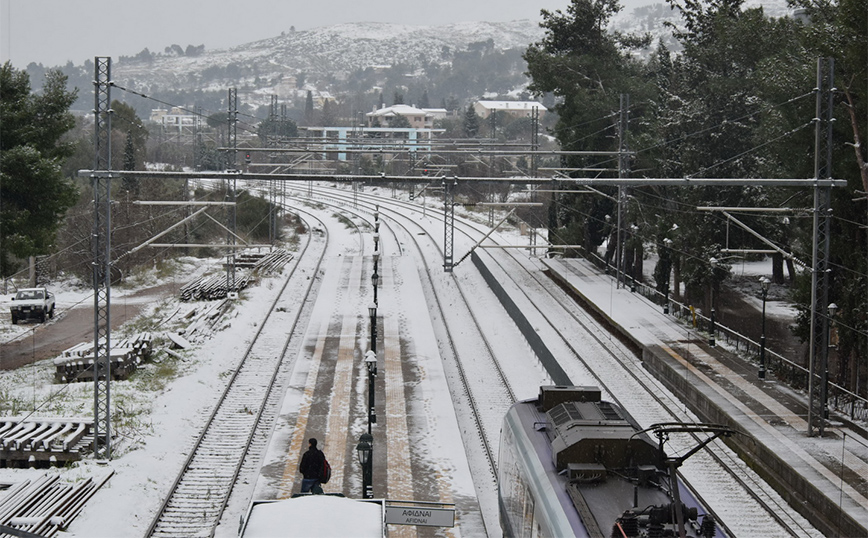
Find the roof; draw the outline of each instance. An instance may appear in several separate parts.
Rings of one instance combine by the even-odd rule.
[[[524,110],[536,107],[541,111],[547,111],[546,107],[539,103],[534,101],[497,101],[481,100],[477,103],[484,108],[495,110]]]
[[[423,116],[429,113],[422,109],[402,104],[397,104],[368,113],[367,116],[374,117],[387,117],[399,115],[405,116],[416,115],[421,115]]]

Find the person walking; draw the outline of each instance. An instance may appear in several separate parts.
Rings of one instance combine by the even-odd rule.
[[[318,440],[312,437],[309,441],[309,448],[303,455],[299,467],[299,471],[303,476],[301,488],[301,493],[322,493],[320,482],[324,464],[325,457],[322,451],[317,448]]]

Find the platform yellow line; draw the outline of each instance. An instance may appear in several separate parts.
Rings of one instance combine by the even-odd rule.
[[[402,353],[397,312],[392,308],[383,313],[382,319],[383,329],[383,347],[381,355],[384,367],[386,428],[387,436],[387,457],[388,461],[386,499],[414,501],[414,495],[408,423],[404,387],[404,379],[401,359]],[[416,526],[394,525],[389,527],[389,536],[395,538],[413,538],[417,537]],[[393,269],[390,262],[392,258],[384,258],[382,280],[384,290],[393,283]],[[395,300],[395,295],[389,294],[388,300]]]

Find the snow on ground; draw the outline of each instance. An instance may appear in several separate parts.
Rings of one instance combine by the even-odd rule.
[[[154,362],[144,366],[134,380],[112,383],[112,400],[115,416],[120,422],[112,461],[101,464],[86,460],[67,469],[47,471],[64,474],[73,480],[115,472],[107,484],[85,507],[83,512],[61,536],[76,537],[118,537],[143,535],[153,518],[224,385],[226,378],[254,332],[254,326],[273,298],[272,280],[266,279],[242,293],[223,329],[209,340],[197,344],[194,349],[182,351],[180,360],[159,353]],[[57,386],[52,383],[53,366],[49,360],[10,372],[0,372],[0,396],[18,407],[15,414],[24,413],[91,416],[92,412],[92,385],[86,383]],[[58,296],[58,308],[67,308],[92,300],[91,290],[66,283],[51,287]],[[184,258],[174,275],[179,279],[206,270],[215,261]],[[450,398],[432,393],[422,405],[434,408],[437,414],[454,414]],[[112,288],[113,301],[118,301],[144,287],[160,283],[155,276],[127,288]],[[160,303],[149,304],[144,318],[154,318],[180,306],[174,297]],[[27,333],[28,325],[13,327],[6,316],[0,327],[0,337],[4,342]],[[459,442],[450,444],[449,450],[440,442],[427,448],[447,459],[462,459]],[[17,481],[35,471],[1,469],[0,481]],[[457,493],[466,494],[475,491],[470,477],[464,477],[454,485]],[[763,271],[762,267],[744,263],[743,271]],[[528,240],[511,231],[515,244]],[[485,521],[497,520],[496,514],[486,514]],[[7,308],[8,296],[3,296],[0,307]],[[425,305],[425,299],[420,289],[418,302]],[[437,464],[446,469],[450,467],[449,460]],[[171,380],[165,379],[166,372],[175,372]],[[342,228],[335,226],[331,233],[339,233]],[[322,320],[312,319],[312,325],[317,326]],[[505,313],[503,324],[511,324]]]
[[[127,277],[121,283],[113,285],[111,289],[112,301],[114,305],[137,305],[146,304],[154,298],[144,295],[131,297],[143,290],[163,284],[172,284],[185,283],[209,270],[213,270],[220,261],[194,258],[185,256],[164,263],[165,267],[136,273]],[[55,294],[55,317],[62,315],[64,311],[80,307],[88,307],[93,305],[93,288],[91,284],[61,273],[57,279],[45,285],[50,292]],[[31,333],[39,324],[33,321],[25,322],[13,325],[10,320],[9,309],[17,288],[6,282],[4,291],[0,295],[0,344],[8,343]],[[27,283],[15,281],[18,288],[30,287]]]

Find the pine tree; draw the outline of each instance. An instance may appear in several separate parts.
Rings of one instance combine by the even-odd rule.
[[[48,71],[41,94],[32,94],[28,73],[15,69],[7,61],[0,69],[0,122],[3,134],[0,138],[0,226],[0,274],[6,276],[15,272],[17,261],[32,255],[47,254],[51,249],[66,210],[76,202],[76,190],[72,182],[63,177],[60,166],[62,159],[71,154],[71,144],[62,142],[62,138],[74,125],[74,119],[68,109],[76,99],[76,92],[66,90],[67,77],[58,71]]]
[[[314,108],[312,92],[310,89],[307,93],[305,105],[305,124],[309,126],[313,124],[314,120]]]
[[[472,105],[467,107],[466,112],[465,110],[463,125],[465,136],[469,138],[474,138],[478,134],[480,127],[480,118],[475,111]]]

